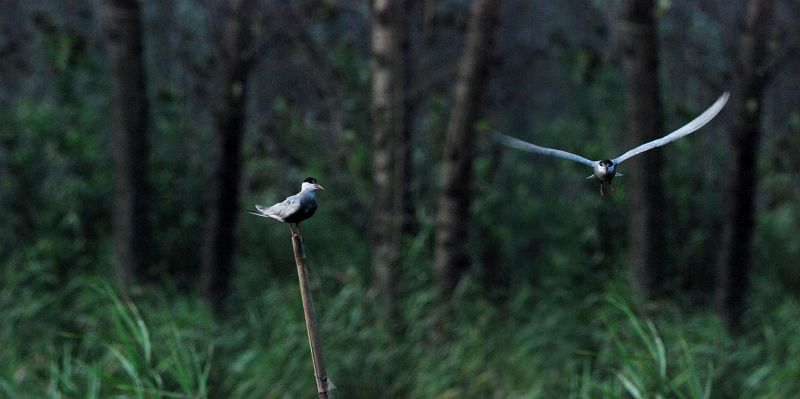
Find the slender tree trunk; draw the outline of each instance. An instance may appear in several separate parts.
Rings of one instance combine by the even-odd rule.
[[[401,42],[404,84],[403,97],[403,133],[401,139],[403,145],[397,147],[398,152],[397,156],[402,158],[402,170],[398,170],[401,181],[402,220],[403,224],[401,234],[404,237],[416,235],[419,227],[416,218],[416,208],[413,199],[413,170],[411,145],[415,122],[418,112],[421,95],[411,93],[416,77],[416,60],[413,47],[410,39],[414,25],[414,18],[412,14],[415,7],[416,0],[405,0],[405,10],[404,19],[401,23]]]
[[[754,227],[755,195],[757,188],[757,157],[760,139],[761,114],[763,93],[768,79],[764,62],[767,58],[768,33],[771,26],[775,3],[770,0],[749,0],[746,4],[745,29],[739,46],[738,85],[740,100],[731,115],[735,117],[731,137],[734,154],[731,165],[728,169],[730,178],[727,198],[731,201],[725,223],[722,249],[717,268],[716,305],[718,313],[733,329],[739,327],[745,304],[745,296],[749,282],[751,245]]]
[[[474,125],[480,114],[480,102],[488,76],[489,63],[492,51],[492,41],[498,18],[501,2],[489,0],[473,0],[471,8],[471,13],[465,46],[460,65],[458,80],[455,88],[453,108],[446,133],[442,165],[442,186],[437,208],[434,256],[434,271],[441,285],[448,291],[454,289],[469,266],[468,237],[470,221],[470,208],[473,194],[472,190],[474,149],[476,139]]]
[[[115,178],[114,191],[113,232],[114,253],[119,266],[118,277],[124,289],[135,280],[146,275],[150,245],[149,222],[149,190],[147,169],[148,159],[148,109],[142,52],[142,38],[141,11],[137,0],[109,0],[102,3],[101,10],[103,17],[110,73],[110,107],[113,165]]]
[[[394,280],[401,259],[400,250],[403,235],[405,200],[403,193],[404,175],[407,171],[405,164],[407,150],[404,106],[405,89],[403,52],[405,13],[403,0],[374,0],[373,5],[372,58],[372,113],[374,137],[373,150],[373,175],[375,186],[375,205],[372,212],[372,258],[374,278],[373,287],[382,299],[390,305],[394,296]]]
[[[175,95],[176,79],[176,63],[177,59],[175,49],[175,38],[178,34],[175,30],[176,22],[176,2],[172,1],[153,2],[154,11],[151,18],[148,39],[150,44],[148,58],[148,70],[154,71],[149,80],[151,89],[155,89],[153,98],[156,102],[168,99]]]
[[[208,223],[204,261],[203,295],[218,313],[222,310],[224,301],[228,294],[230,282],[233,273],[234,235],[238,215],[239,197],[239,187],[241,172],[241,144],[246,122],[245,107],[247,86],[252,60],[248,53],[251,43],[251,16],[254,12],[255,0],[240,0],[232,3],[225,19],[222,35],[219,63],[220,88],[215,109],[215,121],[217,154],[212,185],[212,200]]]
[[[620,24],[621,41],[624,53],[623,64],[626,87],[627,131],[627,147],[631,148],[654,139],[665,133],[658,79],[658,57],[657,28],[654,16],[654,0],[624,0]],[[629,160],[625,179],[629,180],[630,195],[628,235],[633,291],[643,298],[653,297],[661,287],[664,274],[665,260],[663,225],[664,196],[661,173],[662,155],[660,150],[656,149],[646,154]]]

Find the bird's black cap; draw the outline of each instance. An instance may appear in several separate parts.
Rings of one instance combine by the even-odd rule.
[[[308,177],[302,181],[305,183],[316,184],[317,184],[317,179],[313,177]]]

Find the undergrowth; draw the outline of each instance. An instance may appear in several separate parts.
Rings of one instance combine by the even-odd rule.
[[[542,296],[534,286],[523,286],[503,302],[483,299],[477,284],[467,279],[451,300],[443,301],[432,288],[416,290],[400,303],[399,320],[390,320],[358,278],[334,287],[318,289],[317,311],[329,374],[341,398],[598,398],[644,398],[791,397],[800,394],[800,336],[800,305],[792,298],[770,306],[755,304],[748,316],[746,332],[732,337],[708,310],[690,311],[662,302],[635,307],[613,283],[592,293],[578,295],[568,287],[547,287]],[[44,290],[34,279],[4,285],[0,294],[0,398],[289,398],[314,397],[314,383],[297,286],[287,282],[275,282],[218,321],[196,297],[149,286],[136,290],[126,300],[105,280],[76,278],[60,288]]]

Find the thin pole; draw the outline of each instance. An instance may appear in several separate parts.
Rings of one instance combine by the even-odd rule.
[[[298,234],[292,234],[292,240],[299,281],[300,289],[311,354],[315,375],[318,394],[320,399],[328,399],[329,383],[325,370],[321,346],[318,334],[313,306],[312,294],[309,285],[307,265],[302,236]]]

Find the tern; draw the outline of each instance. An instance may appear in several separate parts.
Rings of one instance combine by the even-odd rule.
[[[578,155],[557,149],[547,148],[523,141],[516,138],[495,132],[494,139],[507,146],[538,154],[556,157],[574,161],[589,166],[593,169],[593,174],[586,179],[596,178],[600,183],[600,191],[601,197],[605,196],[603,189],[605,182],[609,185],[613,193],[615,191],[611,182],[614,177],[623,175],[615,171],[616,167],[627,159],[644,152],[670,143],[698,130],[709,122],[722,110],[729,98],[729,92],[724,92],[711,106],[693,120],[682,127],[660,138],[638,146],[615,158],[593,161]]]
[[[302,181],[300,192],[294,195],[288,197],[283,201],[267,208],[257,204],[255,205],[256,211],[247,211],[250,213],[262,217],[269,217],[288,224],[291,232],[292,236],[300,235],[299,223],[311,217],[315,213],[317,208],[316,195],[316,190],[325,190],[322,186],[318,184],[317,179],[309,177]],[[292,228],[292,224],[296,225],[297,231]]]

